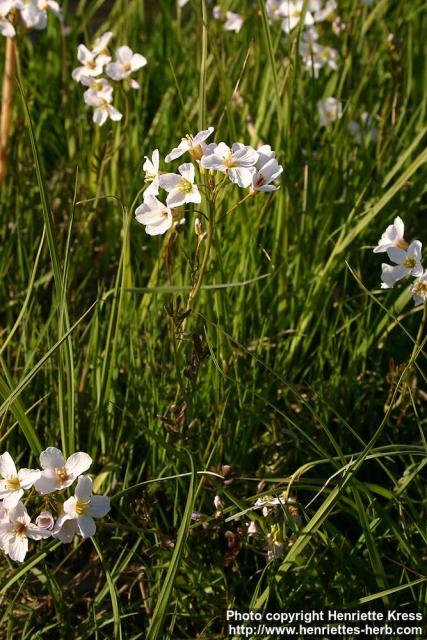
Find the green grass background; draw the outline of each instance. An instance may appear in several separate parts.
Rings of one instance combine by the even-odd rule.
[[[426,240],[426,137],[427,129],[426,2],[381,0],[368,7],[358,0],[337,2],[346,29],[339,39],[328,30],[322,41],[338,48],[341,59],[338,71],[321,71],[318,80],[302,68],[298,54],[298,29],[286,40],[278,24],[268,25],[259,2],[221,2],[223,8],[241,11],[247,19],[239,35],[225,32],[211,17],[212,6],[193,0],[177,15],[175,1],[80,1],[77,7],[64,4],[68,35],[51,16],[47,32],[18,36],[22,91],[15,87],[8,176],[0,195],[0,445],[26,466],[38,466],[37,452],[48,445],[91,453],[97,490],[113,498],[111,515],[99,524],[95,542],[37,545],[19,568],[1,555],[1,638],[225,638],[225,608],[270,610],[333,607],[423,607],[425,599],[425,351],[410,360],[423,309],[414,309],[405,285],[384,293],[379,289],[380,259],[371,252],[380,234],[397,214],[405,220],[408,239]],[[132,202],[141,202],[143,156],[159,147],[162,158],[188,132],[196,133],[201,125],[215,125],[215,142],[271,143],[284,167],[280,192],[251,199],[216,226],[204,288],[186,325],[188,336],[177,354],[172,314],[191,282],[194,250],[193,213],[167,258],[163,238],[149,238],[133,218]],[[143,89],[127,95],[127,118],[97,130],[83,101],[81,87],[70,79],[78,42],[90,43],[108,28],[114,31],[112,49],[125,43],[148,58],[148,64],[138,75]],[[225,532],[244,530],[257,491],[282,492],[290,483],[302,519],[299,529],[285,521],[285,559],[266,564],[266,544],[243,538],[236,566],[224,568]],[[343,100],[343,118],[328,130],[319,128],[316,101],[332,95]],[[356,144],[347,126],[368,110],[379,132],[375,143]],[[219,204],[219,216],[241,196],[233,186]],[[222,464],[233,468],[231,485],[203,471],[222,475]],[[214,495],[224,500],[224,517],[214,518]],[[182,420],[176,420],[169,407],[186,404]],[[202,521],[190,522],[193,509],[203,513]],[[125,110],[125,97],[117,94],[117,107]]]

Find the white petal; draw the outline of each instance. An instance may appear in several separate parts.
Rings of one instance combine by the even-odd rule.
[[[159,181],[159,186],[167,191],[171,191],[176,189],[181,180],[181,176],[176,174],[171,173],[167,173],[160,176]]]
[[[6,451],[4,454],[0,455],[0,475],[5,478],[12,476],[13,477],[17,477],[17,470],[13,460],[9,453]]]
[[[60,468],[64,467],[65,461],[62,452],[58,449],[54,447],[49,447],[41,453],[40,458],[40,464],[43,469],[51,469]]]
[[[170,191],[166,201],[168,207],[172,209],[181,206],[185,203],[186,199],[186,194],[178,189]]]
[[[88,62],[92,62],[93,60],[93,56],[89,49],[83,44],[78,45],[77,53],[77,57],[79,61],[80,62],[84,65]]]
[[[111,105],[109,105],[108,108],[108,114],[111,120],[116,121],[122,120],[123,114],[119,112],[116,108]]]
[[[95,495],[92,498],[90,507],[88,513],[89,516],[94,517],[104,517],[110,510],[110,499],[106,496]]]
[[[131,62],[132,71],[135,71],[141,68],[147,64],[147,60],[146,59],[143,55],[137,53],[133,55]]]
[[[108,118],[108,113],[106,109],[104,108],[96,108],[93,114],[93,121],[94,123],[100,125],[98,126],[103,126]]]
[[[77,516],[76,509],[77,499],[73,496],[72,496],[65,501],[62,506],[64,513],[65,514],[71,517],[75,517]]]
[[[59,484],[58,480],[54,471],[48,471],[42,472],[41,476],[35,483],[35,489],[42,495],[46,495],[54,492],[59,488]]]
[[[197,186],[194,186],[192,191],[190,194],[186,194],[186,202],[189,203],[195,203],[197,204],[201,202],[201,196],[199,190]]]
[[[228,174],[230,181],[234,183],[243,188],[247,188],[252,182],[253,169],[242,167],[234,167],[228,170]]]
[[[196,135],[193,139],[193,145],[200,145],[202,141],[203,142],[213,133],[214,129],[214,127],[208,127],[208,129],[200,132],[196,134]]]
[[[37,470],[27,469],[21,469],[18,474],[18,477],[20,481],[21,487],[24,489],[29,489],[41,476],[41,471]]]
[[[80,533],[83,538],[92,537],[96,531],[96,527],[95,522],[92,517],[86,515],[82,515],[77,518],[77,526]]]
[[[394,226],[398,235],[399,238],[403,238],[404,234],[404,224],[402,220],[399,216],[397,216],[394,221]]]
[[[178,170],[183,177],[187,180],[192,183],[194,183],[195,171],[193,164],[189,163],[185,163],[181,165],[180,165],[178,169]]]
[[[116,56],[118,61],[123,64],[131,62],[133,55],[133,51],[127,46],[122,46],[118,48],[116,52]]]
[[[91,478],[86,476],[79,477],[75,492],[75,495],[79,500],[86,501],[90,499],[92,495],[92,486],[93,484]]]
[[[406,251],[402,249],[392,246],[387,249],[387,253],[391,261],[395,263],[396,264],[403,264],[407,255]]]
[[[45,539],[50,538],[52,534],[50,530],[40,528],[35,525],[30,523],[27,527],[27,536],[32,539],[35,540]]]
[[[123,68],[121,64],[117,62],[113,62],[106,65],[106,72],[109,77],[116,81],[119,81],[125,77],[125,72],[124,74]]]
[[[408,248],[407,251],[408,256],[413,257],[420,261],[422,256],[422,243],[418,240],[412,241]]]
[[[15,508],[18,504],[21,498],[24,494],[24,490],[20,489],[19,490],[11,492],[3,497],[3,504],[5,508],[9,510]]]
[[[183,155],[189,148],[189,143],[187,139],[183,138],[178,146],[179,147],[174,148],[165,158],[165,162],[169,162],[174,160]]]
[[[92,459],[87,453],[81,452],[76,452],[70,456],[67,460],[65,464],[65,468],[68,474],[68,475],[76,477],[88,470],[92,463]]]
[[[17,562],[23,562],[28,551],[28,541],[27,537],[23,536],[16,537],[14,536],[9,539],[7,548],[7,552],[11,559]]]
[[[64,543],[71,543],[74,536],[77,532],[77,524],[76,519],[71,519],[66,515],[64,515],[59,517],[55,525],[52,535],[53,537],[58,539]]]

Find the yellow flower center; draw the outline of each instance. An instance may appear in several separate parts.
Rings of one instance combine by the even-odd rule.
[[[425,300],[427,299],[427,282],[421,282],[421,281],[415,283],[412,288],[412,292],[416,295]]]
[[[132,68],[130,63],[128,62],[123,65],[123,68],[124,72],[128,73],[132,71]]]
[[[90,500],[85,501],[83,500],[77,499],[76,504],[75,510],[78,515],[84,515],[88,510],[90,506]]]
[[[190,155],[196,160],[200,160],[201,159],[203,155],[203,151],[201,145],[197,145],[193,146],[190,146],[189,151]]]
[[[404,261],[404,265],[406,268],[411,269],[415,268],[417,262],[415,257],[406,257]]]
[[[96,67],[97,66],[95,61],[94,60],[92,61],[86,61],[85,66],[86,66],[90,69],[95,69]]]
[[[24,537],[26,536],[27,528],[26,524],[19,522],[17,522],[14,526],[12,530],[12,532],[15,536],[20,537]]]
[[[193,189],[193,184],[188,180],[184,178],[180,180],[178,187],[179,191],[180,191],[185,194],[189,194],[192,193]]]
[[[9,490],[14,491],[18,491],[20,488],[20,482],[19,478],[16,476],[14,477],[9,477],[6,482],[7,482],[7,486]]]
[[[62,468],[56,468],[55,471],[58,481],[62,484],[66,482],[69,478],[68,474],[65,468],[64,467]]]

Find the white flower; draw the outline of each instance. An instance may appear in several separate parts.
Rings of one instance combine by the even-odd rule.
[[[272,183],[283,171],[283,167],[279,164],[275,158],[271,158],[257,171],[253,174],[251,190],[254,192],[262,191],[263,192],[271,192],[276,190],[279,188]]]
[[[145,161],[143,165],[143,169],[145,173],[145,182],[149,182],[151,183],[148,187],[144,192],[144,198],[149,195],[157,196],[159,192],[159,179],[160,175],[159,168],[159,150],[155,149],[152,154],[151,161],[148,156],[145,156]]]
[[[15,506],[24,494],[24,490],[31,488],[41,476],[41,472],[37,470],[23,468],[18,472],[12,458],[7,451],[0,458],[0,474],[3,480],[0,480],[0,499],[3,499],[3,506],[8,509]]]
[[[52,531],[52,535],[55,539],[59,539],[63,543],[71,543],[75,534],[77,534],[77,522],[75,519],[67,520],[61,520],[61,515],[56,522]]]
[[[8,511],[8,521],[0,524],[0,545],[13,561],[23,562],[28,550],[28,538],[35,540],[39,540],[43,538],[47,538],[51,536],[51,532],[41,528],[31,523],[31,519],[22,503],[18,501],[17,505]]]
[[[391,247],[396,247],[401,249],[405,249],[408,247],[408,243],[404,239],[404,224],[401,218],[398,215],[395,219],[393,224],[388,226],[386,230],[382,235],[377,246],[373,249],[374,253],[385,252]]]
[[[45,13],[49,10],[53,12],[58,19],[62,20],[62,12],[60,6],[56,0],[37,0],[37,8],[41,11],[45,12]]]
[[[214,129],[213,127],[207,128],[209,129],[198,132],[194,137],[189,134],[184,138],[182,138],[180,144],[169,153],[165,158],[165,162],[169,162],[178,158],[188,151],[194,159],[199,160],[203,155],[206,147],[205,140],[213,133]]]
[[[387,249],[387,253],[391,261],[398,266],[393,266],[390,273],[395,282],[409,275],[416,277],[422,276],[423,270],[421,262],[422,252],[422,243],[416,239],[409,246],[407,250],[396,247],[390,247]]]
[[[106,67],[106,72],[114,81],[119,81],[131,75],[132,72],[136,71],[147,64],[147,61],[145,57],[138,53],[134,53],[128,46],[122,46],[116,50],[116,62],[110,62]]]
[[[256,522],[252,520],[248,528],[247,533],[248,536],[255,536],[257,533],[257,529]]]
[[[204,168],[212,170],[217,170],[227,174],[231,182],[245,188],[251,184],[254,171],[254,167],[257,162],[259,157],[257,152],[252,147],[244,145],[240,143],[234,143],[231,149],[224,143],[221,142],[215,147],[210,155],[204,156],[201,161]]]
[[[77,532],[84,538],[92,537],[96,531],[96,527],[94,518],[99,518],[104,516],[110,511],[110,499],[106,496],[92,495],[92,480],[87,476],[81,476],[78,481],[74,496],[65,501],[63,507],[64,513],[58,518],[55,529],[55,536],[61,540],[61,530],[66,522],[71,520],[75,522]],[[73,526],[65,527],[64,538],[68,538]]]
[[[178,0],[178,5],[181,9],[182,8],[187,4],[189,0]]]
[[[90,51],[83,43],[78,46],[77,57],[82,66],[75,68],[72,72],[72,78],[80,83],[82,77],[92,76],[95,77],[103,74],[104,66],[111,60],[110,56],[103,53],[98,54],[94,51]]]
[[[60,450],[54,447],[49,447],[40,454],[40,464],[42,468],[41,477],[35,484],[36,489],[41,495],[49,494],[55,491],[59,491],[68,487],[83,473],[91,466],[92,460],[88,454],[83,452],[77,452],[68,457],[66,461]]]
[[[268,560],[271,561],[283,558],[284,554],[284,547],[283,543],[276,539],[275,534],[268,534],[267,536],[268,550],[267,554],[268,556]]]
[[[9,21],[7,17],[12,8],[14,8],[14,4],[13,0],[0,0],[0,34],[6,37],[14,37],[16,32],[13,24]]]
[[[283,18],[285,14],[285,8],[286,0],[266,0],[265,8],[267,14],[270,19],[274,20],[278,20]]]
[[[329,97],[323,100],[319,100],[317,103],[320,125],[321,127],[326,127],[342,117],[342,106],[340,101],[333,97]]]
[[[27,29],[34,29],[41,30],[46,28],[47,24],[47,12],[39,9],[37,0],[19,0],[15,6],[20,10],[21,17]]]
[[[42,511],[37,517],[35,522],[37,527],[51,531],[54,527],[55,522],[53,517],[51,513],[46,511]]]
[[[302,17],[304,4],[304,0],[289,0],[289,2],[285,0],[282,5],[281,12],[283,16],[282,28],[285,33],[288,33],[294,29],[299,23]],[[314,20],[312,14],[308,11],[306,11],[304,19],[304,25],[307,26],[314,24]]]
[[[101,79],[99,83],[103,86],[99,89],[90,89],[84,92],[84,97],[85,103],[94,108],[93,121],[101,127],[109,117],[112,121],[118,121],[122,119],[122,114],[111,104],[113,99],[113,89],[105,79]]]
[[[331,20],[336,12],[337,6],[336,0],[328,0],[323,8],[320,8],[314,12],[314,22],[320,22],[324,21]]]
[[[171,209],[158,200],[155,196],[149,195],[144,199],[144,202],[135,210],[135,217],[138,222],[146,226],[145,232],[149,235],[160,235],[164,233],[172,226],[173,220]]]
[[[258,156],[258,160],[256,164],[256,168],[259,169],[264,165],[270,160],[276,156],[275,152],[272,150],[270,145],[261,145],[257,150]]]
[[[415,282],[410,288],[411,293],[416,306],[423,304],[427,301],[427,270],[421,276],[417,278]]]
[[[331,47],[321,45],[312,39],[310,40],[304,38],[301,39],[299,51],[305,68],[313,71],[315,77],[317,78],[321,68],[327,67],[333,70],[337,70],[338,68],[339,55],[337,50]]]
[[[178,169],[180,175],[169,173],[161,175],[159,179],[159,186],[168,192],[166,203],[169,207],[173,208],[178,207],[186,203],[201,203],[201,196],[198,187],[194,184],[195,174],[195,167],[190,163],[183,163]]]
[[[377,130],[372,124],[372,119],[368,112],[363,112],[360,117],[361,123],[353,120],[349,122],[348,129],[353,136],[357,144],[361,144],[364,139],[368,142],[374,142],[377,138]]]
[[[228,31],[233,31],[238,34],[241,29],[244,21],[242,16],[237,13],[232,12],[227,10],[226,15],[226,21],[224,24],[224,29]]]
[[[107,56],[111,61],[111,56],[110,56],[107,48],[110,41],[114,32],[108,31],[96,39],[93,45],[92,51],[93,55],[98,56],[99,54],[103,54]]]

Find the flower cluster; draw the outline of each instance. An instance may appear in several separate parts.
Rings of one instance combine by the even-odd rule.
[[[393,264],[382,263],[381,287],[384,289],[389,289],[394,287],[395,283],[408,276],[412,276],[415,280],[409,288],[416,306],[427,302],[427,271],[424,271],[421,263],[422,255],[422,244],[419,240],[415,240],[408,244],[404,238],[404,223],[400,217],[396,217],[393,224],[388,226],[386,230],[382,235],[377,245],[374,249],[374,253],[387,253],[388,257]]]
[[[18,13],[26,29],[31,29],[42,30],[46,28],[48,17],[48,11],[52,12],[62,21],[62,15],[61,8],[56,0],[0,0],[0,34],[6,37],[14,37],[16,34],[14,23]]]
[[[340,35],[344,27],[340,18],[336,15],[337,7],[336,0],[309,0],[304,13],[304,0],[266,0],[266,12],[271,21],[280,21],[283,30],[287,35],[303,22],[303,30],[299,46],[299,51],[304,67],[313,73],[314,77],[318,77],[320,70],[326,67],[336,71],[338,67],[339,55],[335,48],[319,44],[319,32],[315,25],[322,23],[330,23],[335,34]]]
[[[0,455],[0,539],[0,549],[16,562],[23,562],[28,551],[28,539],[37,540],[53,537],[65,543],[70,543],[76,533],[85,538],[93,536],[96,530],[94,519],[105,516],[110,511],[110,501],[107,496],[92,495],[92,480],[87,476],[82,474],[87,471],[92,463],[90,456],[83,452],[74,453],[66,461],[60,450],[49,446],[40,456],[41,470],[23,468],[18,471],[12,458],[8,452]],[[33,523],[22,500],[25,492],[35,489],[31,497],[44,496],[40,501],[43,507]],[[76,481],[75,494],[64,501],[54,494],[61,494]],[[51,512],[52,508],[57,514],[56,522]]]
[[[247,531],[248,536],[261,540],[267,539],[267,557],[270,562],[283,557],[286,546],[291,544],[295,536],[294,530],[301,525],[301,518],[293,498],[288,498],[287,493],[283,492],[278,496],[264,496],[258,499],[253,506],[254,510],[261,509],[264,520],[261,528],[255,521],[251,521]],[[293,523],[288,532],[286,531],[290,523]]]
[[[113,106],[113,86],[110,81],[118,83],[124,81],[131,89],[140,89],[139,83],[130,75],[147,64],[146,58],[139,53],[135,53],[127,46],[121,46],[116,51],[116,58],[113,62],[107,46],[113,36],[113,32],[107,32],[96,39],[91,50],[83,44],[78,45],[77,57],[81,65],[73,70],[72,75],[73,79],[87,87],[84,93],[84,100],[86,104],[94,108],[93,121],[101,127],[109,118],[114,121],[121,120],[123,114]],[[109,79],[102,77],[105,72]]]
[[[213,177],[216,171],[223,174],[225,183],[228,180],[242,188],[249,188],[249,195],[261,192],[272,192],[278,188],[274,183],[284,169],[276,160],[275,153],[269,145],[264,145],[256,150],[250,146],[239,143],[235,143],[230,147],[222,141],[218,144],[205,142],[213,134],[215,128],[211,127],[194,135],[187,135],[165,158],[166,164],[188,153],[193,161],[181,164],[178,168],[178,173],[165,173],[160,171],[159,149],[153,152],[151,159],[146,156],[143,168],[145,172],[145,180],[150,183],[143,196],[144,202],[135,211],[136,220],[146,226],[146,232],[150,235],[164,234],[173,225],[173,217],[177,208],[189,203],[199,204],[202,200],[201,192],[196,181],[196,174],[202,178],[208,171],[212,179],[209,183],[213,189],[216,183]],[[167,195],[165,204],[158,199],[159,189],[166,191]]]

